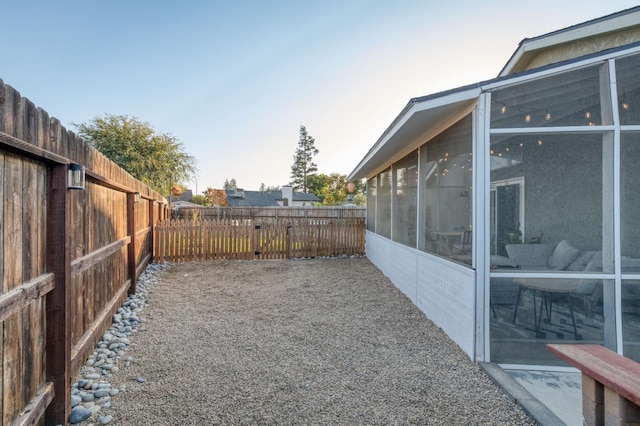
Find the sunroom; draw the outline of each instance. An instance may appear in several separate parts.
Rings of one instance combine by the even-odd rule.
[[[633,43],[427,97],[413,99],[352,172],[349,179],[367,179],[367,256],[409,298],[475,361],[489,361],[507,365],[564,366],[545,349],[548,343],[598,343],[640,362],[640,151],[640,44]]]

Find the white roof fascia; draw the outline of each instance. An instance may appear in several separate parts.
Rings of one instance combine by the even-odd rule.
[[[390,128],[383,135],[374,145],[356,167],[349,175],[349,179],[358,174],[378,153],[396,134],[416,113],[427,110],[450,105],[456,103],[470,101],[478,98],[481,92],[479,86],[474,88],[446,94],[440,97],[428,98],[421,102],[419,97],[411,100],[410,103],[414,102],[408,110],[392,124]]]
[[[521,42],[519,47],[499,74],[500,77],[510,74],[513,68],[526,53],[532,52],[556,45],[559,45],[602,34],[612,32],[619,31],[629,27],[636,26],[640,23],[640,11],[635,11],[619,16],[592,23],[586,23],[575,28],[568,27],[568,29],[529,39],[525,39]]]

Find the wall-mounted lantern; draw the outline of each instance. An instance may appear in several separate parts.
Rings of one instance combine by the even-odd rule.
[[[134,195],[134,203],[141,203],[141,193],[139,192],[135,192]]]
[[[69,164],[68,171],[68,189],[83,190],[85,189],[85,167],[81,165],[75,164]]]

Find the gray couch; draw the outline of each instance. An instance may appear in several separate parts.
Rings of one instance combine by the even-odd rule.
[[[566,240],[563,240],[556,245],[548,244],[512,244],[506,246],[510,262],[522,270],[534,271],[538,270],[543,271],[601,272],[603,268],[602,251],[581,251]],[[580,279],[568,279],[558,282],[559,289],[573,293],[584,301],[585,313],[590,316],[594,308],[602,303],[602,279],[582,278]],[[640,272],[640,259],[634,259],[622,256],[622,272],[633,273]],[[546,280],[548,284],[549,279],[539,279],[531,278],[518,280],[523,286],[527,283],[535,285],[535,280]]]

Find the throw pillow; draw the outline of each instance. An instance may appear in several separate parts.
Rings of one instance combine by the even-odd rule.
[[[563,270],[566,268],[577,258],[580,253],[580,251],[574,247],[566,240],[562,240],[557,246],[549,260],[549,265],[552,269],[557,270]]]

